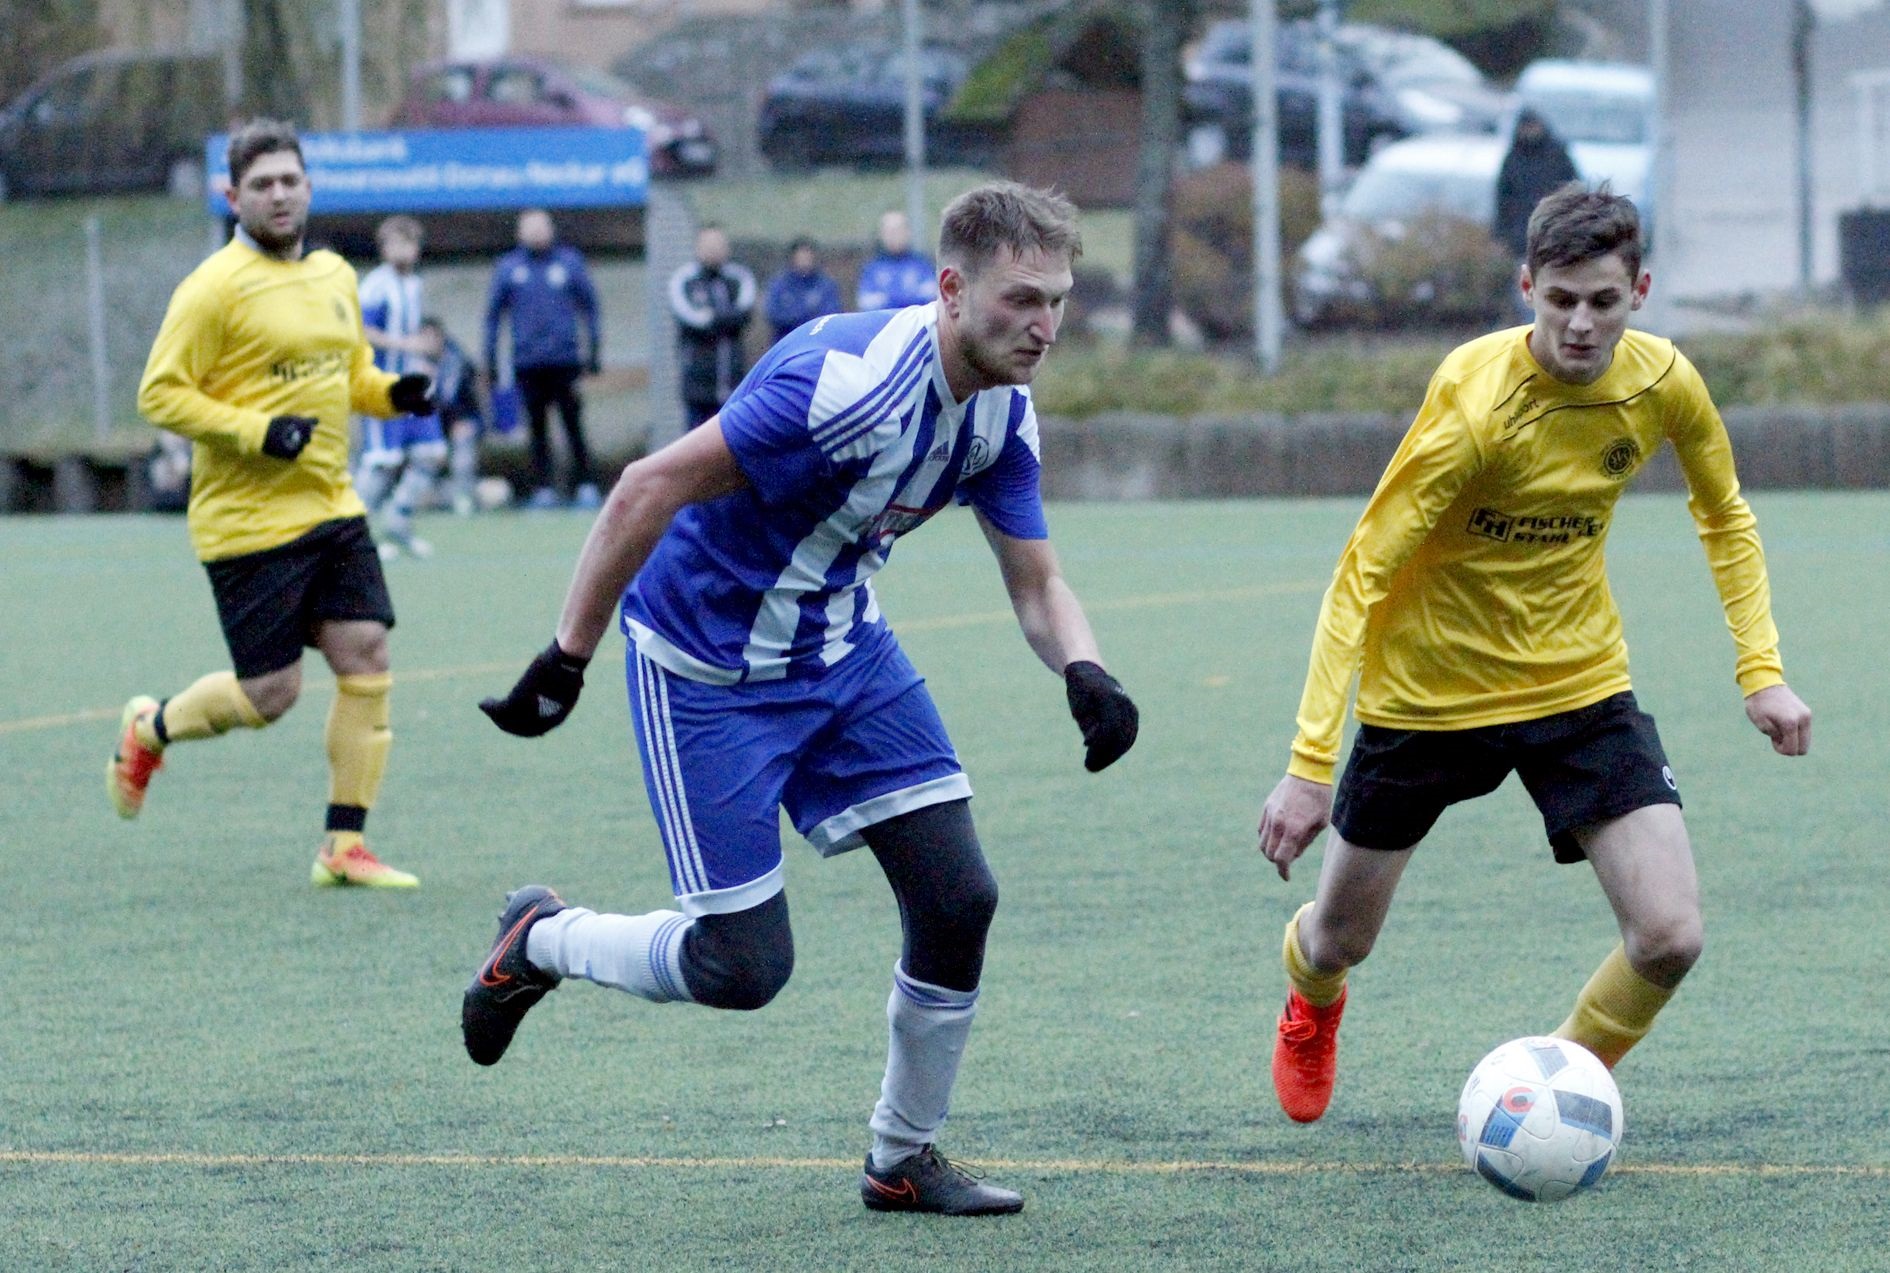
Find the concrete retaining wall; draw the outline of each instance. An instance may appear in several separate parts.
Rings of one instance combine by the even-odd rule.
[[[1358,495],[1370,492],[1409,424],[1408,417],[1368,414],[1279,415],[1177,418],[1113,414],[1082,421],[1047,419],[1041,424],[1045,491],[1053,499],[1103,500]],[[1725,411],[1743,485],[1755,489],[1890,489],[1890,403],[1828,407],[1747,407]],[[0,512],[95,512],[144,508],[149,498],[141,467],[121,452],[93,454],[0,456]],[[1678,490],[1684,487],[1671,449],[1662,449],[1635,481],[1637,490]],[[487,470],[522,478],[522,457],[515,447],[488,455]],[[600,447],[599,461],[607,475],[635,456]]]
[[[1409,416],[1321,414],[1292,417],[1265,414],[1176,420],[1165,416],[1107,415],[1084,421],[1044,420],[1041,425],[1045,491],[1051,498],[1096,500],[1351,495],[1370,493],[1409,425]],[[1839,407],[1739,407],[1724,412],[1743,485],[1755,489],[1890,488],[1890,404],[1859,404]],[[1671,448],[1663,448],[1636,479],[1637,490],[1677,490],[1685,487]]]

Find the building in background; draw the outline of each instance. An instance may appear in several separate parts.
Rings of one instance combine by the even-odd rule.
[[[1793,60],[1794,4],[1776,0],[1668,0],[1665,130],[1671,145],[1653,267],[1663,324],[1678,330],[1699,319],[1705,301],[1792,292],[1801,278],[1798,134]],[[1839,281],[1839,215],[1863,206],[1890,208],[1890,5],[1884,0],[1810,0],[1815,21],[1809,45],[1810,129],[1810,280],[1817,289]]]

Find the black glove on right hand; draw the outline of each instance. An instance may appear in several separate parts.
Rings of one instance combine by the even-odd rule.
[[[1086,660],[1071,663],[1065,669],[1067,697],[1072,715],[1079,726],[1086,746],[1085,767],[1090,773],[1098,772],[1115,762],[1133,746],[1139,729],[1139,711],[1119,683],[1098,664]]]
[[[566,654],[555,640],[536,656],[505,698],[487,698],[478,705],[501,730],[520,737],[539,737],[561,724],[574,709],[580,693],[589,659]]]
[[[269,421],[262,447],[263,454],[285,461],[295,461],[311,440],[318,423],[317,418],[297,415],[279,415]]]
[[[408,415],[425,416],[433,414],[436,409],[431,378],[422,374],[410,373],[400,376],[390,387],[389,393],[391,405],[398,411]]]

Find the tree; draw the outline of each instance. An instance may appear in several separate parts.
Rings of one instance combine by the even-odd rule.
[[[1131,292],[1132,340],[1141,345],[1169,344],[1169,320],[1175,298],[1171,251],[1172,188],[1182,137],[1182,43],[1193,23],[1195,0],[1145,0],[1141,6],[1142,32],[1141,72],[1142,118],[1134,218],[1133,277]]]
[[[0,59],[0,102],[9,101],[46,71],[75,56],[103,45],[106,35],[99,25],[97,0],[0,0],[0,29],[9,47],[7,55]]]

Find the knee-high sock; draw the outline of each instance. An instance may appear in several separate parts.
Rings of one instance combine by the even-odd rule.
[[[158,713],[138,724],[140,741],[158,750],[170,742],[209,738],[226,733],[239,726],[260,729],[268,723],[249,700],[232,671],[220,671],[203,676],[183,691],[165,701]]]
[[[1610,1069],[1651,1030],[1655,1017],[1675,993],[1643,978],[1629,963],[1623,946],[1617,944],[1584,986],[1568,1019],[1553,1034],[1578,1043],[1595,1053]]]
[[[1307,1002],[1316,1007],[1330,1006],[1344,992],[1347,970],[1343,968],[1331,973],[1320,972],[1308,962],[1300,942],[1299,925],[1314,904],[1309,901],[1297,911],[1284,930],[1283,961],[1289,980]]]
[[[888,1001],[889,1055],[880,1097],[869,1124],[874,1135],[872,1160],[884,1169],[912,1156],[932,1141],[947,1115],[951,1093],[976,1009],[978,990],[960,991],[916,981],[896,964],[893,973],[894,986]]]
[[[531,965],[560,977],[576,977],[631,993],[653,1002],[693,1001],[681,970],[682,940],[694,922],[676,911],[662,910],[636,916],[601,914],[579,907],[572,907],[533,924],[528,934],[526,956]]]
[[[392,680],[391,673],[337,676],[337,692],[326,726],[326,745],[331,771],[330,805],[367,810],[373,806],[383,777],[391,744],[389,696]]]
[[[474,497],[477,478],[478,454],[476,435],[469,432],[453,437],[451,444],[450,466],[452,495],[457,500],[471,501]]]
[[[401,537],[411,533],[414,512],[430,499],[447,458],[446,443],[440,442],[413,447],[387,509],[386,522],[390,531]]]
[[[371,514],[378,513],[383,502],[394,485],[395,476],[399,469],[398,463],[389,464],[362,462],[353,477],[357,494]]]

